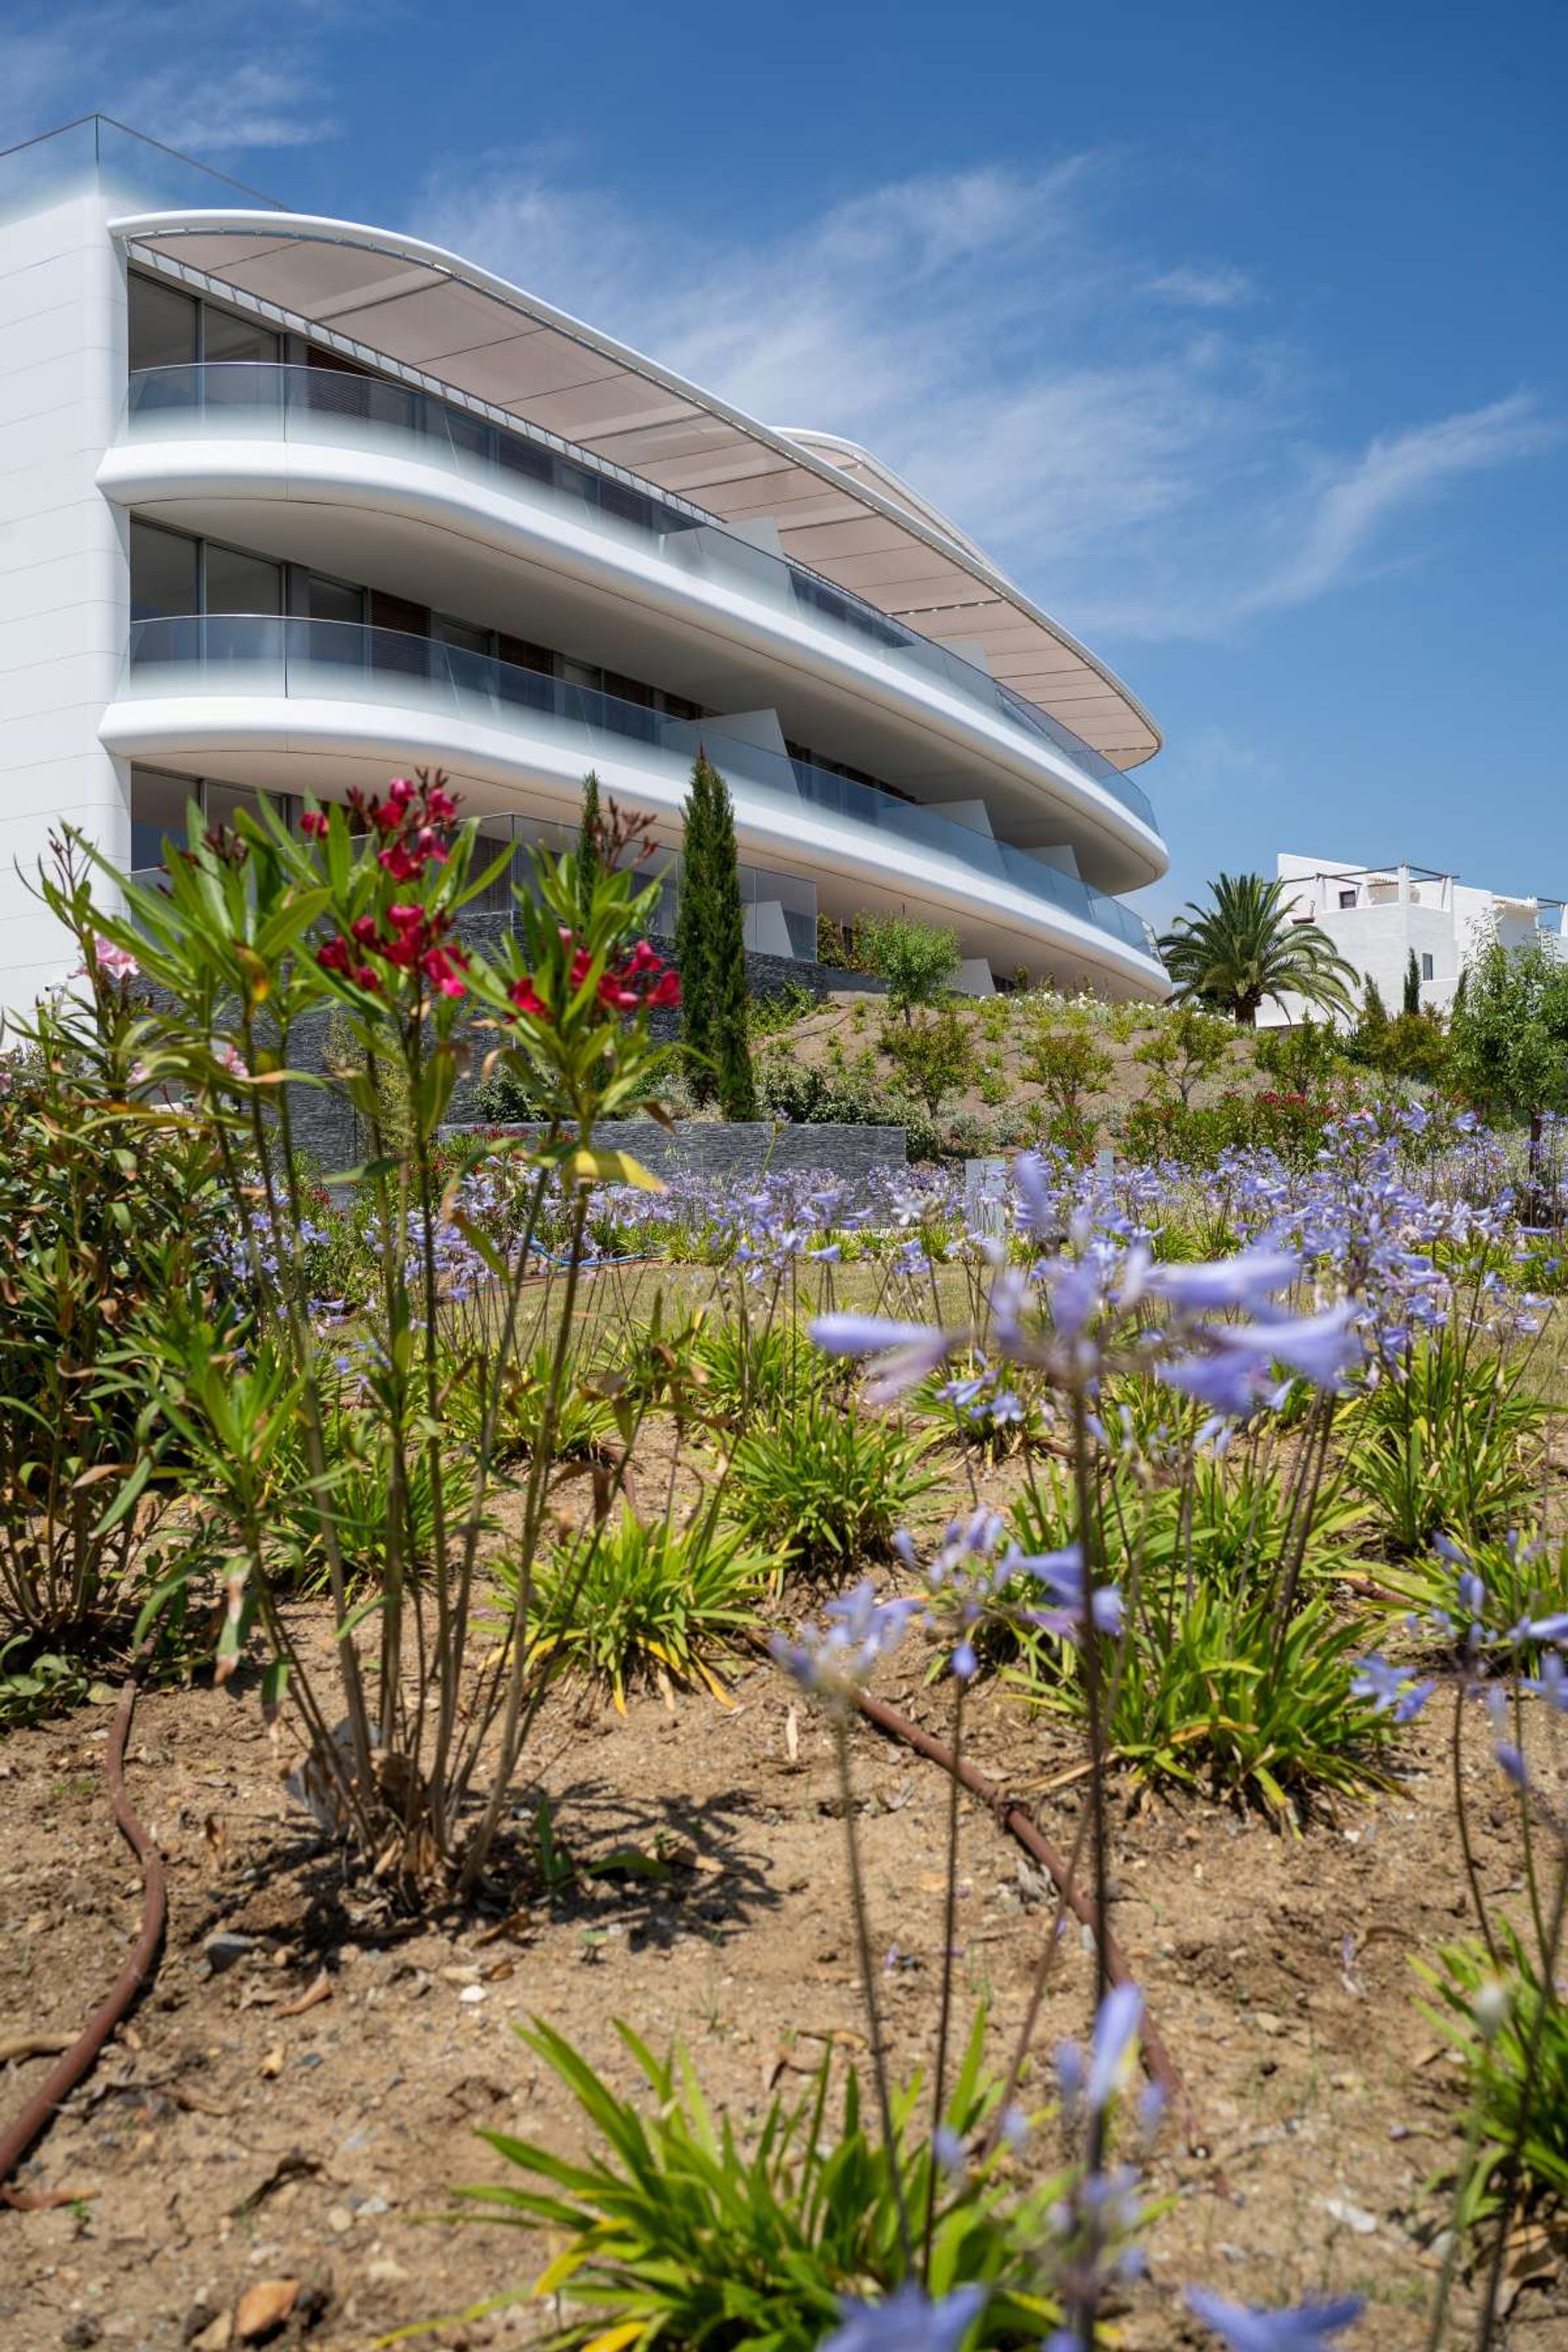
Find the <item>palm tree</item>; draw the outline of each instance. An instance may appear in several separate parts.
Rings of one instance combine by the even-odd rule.
[[[1351,986],[1359,975],[1337,952],[1327,934],[1312,921],[1297,921],[1281,903],[1286,884],[1253,874],[1222,875],[1211,887],[1212,904],[1205,909],[1192,902],[1158,942],[1178,1000],[1194,999],[1231,1014],[1239,1024],[1253,1027],[1261,1003],[1289,992],[1321,1009],[1353,1016]]]

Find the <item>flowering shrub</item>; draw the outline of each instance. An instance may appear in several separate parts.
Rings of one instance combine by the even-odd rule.
[[[474,871],[479,841],[437,776],[308,812],[296,838],[269,812],[214,833],[194,816],[188,845],[170,858],[165,888],[128,887],[129,916],[100,929],[162,992],[139,1030],[145,1064],[212,1138],[230,1223],[243,1250],[255,1333],[243,1357],[226,1355],[205,1307],[188,1301],[163,1318],[160,1395],[231,1531],[219,1676],[230,1673],[253,1624],[273,1651],[263,1690],[268,1713],[289,1704],[308,1746],[317,1810],[406,1901],[473,1884],[496,1837],[525,1735],[531,1562],[547,1519],[591,1186],[606,1175],[654,1186],[636,1163],[595,1153],[597,1120],[648,1102],[661,1060],[646,1016],[675,990],[643,936],[655,901],[632,871],[642,834],[613,820],[590,888],[581,887],[574,858],[536,857],[530,889],[517,888],[517,930],[495,963],[467,951],[454,935],[458,914],[500,870]],[[311,1282],[311,1181],[293,1130],[291,1049],[302,1018],[334,1008],[353,1048],[351,1066],[319,1080],[353,1104],[371,1142],[358,1171],[376,1323],[354,1366],[360,1390],[349,1456]],[[503,1665],[468,1685],[476,1578],[499,1467],[497,1434],[540,1208],[552,1178],[567,1194],[565,1297],[520,1502],[519,1580]],[[438,1134],[468,1045],[458,1022],[476,1012],[498,1038],[492,1057],[527,1066],[548,1104],[548,1131],[527,1167],[499,1240],[458,1205],[465,1177],[479,1181],[492,1149],[481,1139],[453,1170]],[[481,1276],[500,1303],[483,1364],[477,1437],[454,1449],[443,1428],[446,1316]],[[308,1664],[279,1601],[300,1554],[320,1559],[336,1633],[331,1669]],[[304,1456],[284,1542],[272,1499],[298,1448]],[[360,1564],[372,1564],[381,1589],[369,1616],[353,1594]],[[389,1130],[382,1072],[392,1071],[405,1115]]]

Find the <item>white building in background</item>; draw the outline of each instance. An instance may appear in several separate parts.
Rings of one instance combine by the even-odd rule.
[[[1373,981],[1390,1014],[1400,1010],[1410,956],[1415,955],[1423,1006],[1445,1012],[1451,1006],[1461,968],[1493,936],[1507,947],[1521,947],[1539,938],[1559,955],[1568,958],[1563,901],[1549,898],[1514,897],[1464,884],[1452,875],[1405,864],[1373,869],[1282,853],[1277,858],[1277,875],[1287,884],[1286,901],[1296,921],[1317,923],[1360,977],[1360,988]],[[1282,1005],[1270,1002],[1258,1013],[1259,1025],[1284,1025],[1301,1017],[1301,1001],[1288,995]]]
[[[897,908],[956,928],[974,988],[1014,968],[1122,997],[1160,997],[1167,985],[1146,924],[1116,897],[1159,877],[1169,861],[1149,800],[1131,774],[1161,740],[1133,696],[921,497],[861,449],[825,433],[775,429],[453,253],[379,227],[286,212],[98,116],[0,156],[0,1004],[26,1004],[63,972],[60,937],[22,884],[62,821],[76,824],[122,870],[154,866],[193,795],[214,820],[261,793],[285,809],[438,762],[497,838],[531,839],[574,824],[587,769],[621,802],[653,813],[672,852],[694,749],[701,742],[732,789],[753,945],[809,956],[818,917]]]

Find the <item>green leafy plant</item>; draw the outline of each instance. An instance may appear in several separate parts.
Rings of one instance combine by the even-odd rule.
[[[1468,2154],[1458,2188],[1457,2220],[1463,2230],[1485,2225],[1503,2208],[1503,2180],[1517,2155],[1519,2176],[1511,2204],[1568,2201],[1568,2007],[1550,1972],[1542,1973],[1518,1932],[1504,1919],[1495,1927],[1496,1955],[1477,1938],[1440,1947],[1433,1963],[1412,1963],[1434,1999],[1422,2004],[1423,2012],[1457,2049],[1464,2065],[1468,2105],[1464,2117]]]
[[[524,1642],[504,1644],[505,1666],[475,1685],[470,1672],[479,1546],[489,1525],[500,1395],[511,1365],[537,1221],[552,1179],[564,1199],[561,1300],[540,1433],[521,1488],[516,1550],[531,1560],[551,1514],[556,1414],[568,1383],[591,1187],[613,1181],[658,1188],[627,1156],[595,1149],[599,1122],[647,1108],[667,1058],[648,1023],[677,990],[646,938],[658,891],[636,878],[648,827],[611,812],[586,903],[575,857],[538,852],[492,957],[462,945],[456,919],[510,859],[476,871],[480,841],[436,775],[305,814],[296,833],[267,804],[215,831],[196,809],[157,889],[127,883],[123,919],[51,900],[79,934],[94,923],[157,989],[137,1038],[152,1087],[178,1088],[194,1131],[212,1139],[227,1222],[240,1238],[239,1286],[261,1340],[237,1346],[202,1297],[165,1301],[159,1326],[158,1400],[224,1522],[228,1605],[218,1648],[221,1679],[256,1627],[268,1644],[263,1706],[294,1709],[321,1803],[353,1855],[408,1905],[470,1893],[502,1822],[529,1728]],[[297,1137],[289,1078],[301,1027],[337,1012],[353,1050],[320,1081],[363,1121],[371,1154],[358,1174],[375,1273],[359,1403],[375,1433],[354,1507],[375,1564],[376,1591],[361,1597],[338,1498],[349,1490],[328,1434],[339,1388],[312,1312],[306,1247],[313,1181]],[[483,1140],[454,1158],[439,1137],[476,1013],[497,1036],[489,1060],[538,1095],[546,1131],[526,1154],[519,1202],[498,1242],[462,1209],[462,1179],[493,1156]],[[490,1286],[492,1329],[477,1440],[443,1442],[450,1310],[440,1251],[458,1238]],[[321,1557],[332,1639],[309,1655],[284,1601],[300,1549]],[[298,1545],[278,1542],[278,1479],[299,1448],[305,1458],[294,1507]],[[387,1125],[384,1068],[408,1116]]]
[[[639,1683],[705,1689],[722,1700],[726,1690],[720,1667],[740,1637],[751,1630],[773,1564],[706,1512],[683,1528],[665,1519],[647,1524],[626,1508],[533,1563],[527,1634],[531,1666],[550,1675],[578,1676],[609,1694],[617,1711],[624,1712],[628,1691]],[[515,1593],[520,1570],[503,1559],[494,1570],[498,1587]]]
[[[1166,1015],[1134,1051],[1133,1060],[1151,1073],[1151,1095],[1158,1100],[1173,1096],[1184,1110],[1196,1086],[1209,1078],[1230,1061],[1234,1044],[1234,1028],[1194,1004],[1177,1004]]]
[[[1062,2184],[1048,2179],[1020,2194],[1005,2154],[987,2154],[953,2177],[933,2169],[931,2144],[916,2137],[919,2078],[896,2094],[892,2155],[867,2125],[858,2069],[848,2063],[832,2126],[827,2123],[835,2067],[831,2046],[798,2100],[773,2095],[749,2147],[710,2107],[689,2054],[679,2046],[662,2063],[625,2023],[616,2030],[652,2096],[647,2112],[616,2092],[563,2036],[539,2020],[519,2035],[570,2093],[605,2149],[577,2164],[535,2143],[494,2131],[482,2135],[506,2161],[542,2185],[531,2189],[503,2183],[458,2190],[481,2218],[563,2232],[566,2242],[533,2285],[534,2297],[563,2293],[587,2309],[548,2339],[561,2352],[649,2352],[652,2346],[702,2347],[705,2352],[813,2352],[838,2320],[842,2298],[893,2289],[909,2274],[900,2242],[898,2178],[913,2213],[935,2197],[928,2287],[936,2296],[970,2283],[988,2290],[967,2344],[991,2352],[1038,2344],[1058,2309],[1036,2284],[1032,2247]],[[1004,2089],[983,2071],[984,2018],[978,2018],[943,2114],[946,2126],[964,2147],[983,2147]]]
[[[808,1574],[846,1576],[866,1557],[883,1555],[912,1504],[937,1483],[936,1472],[921,1466],[928,1440],[904,1430],[896,1421],[847,1411],[840,1400],[818,1392],[804,1399],[782,1419],[752,1430],[736,1444],[731,1461],[725,1507],[749,1539],[785,1557],[791,1568]]]
[[[1384,1759],[1393,1732],[1387,1717],[1350,1696],[1353,1664],[1365,1646],[1363,1629],[1338,1616],[1323,1596],[1307,1601],[1282,1629],[1273,1597],[1266,1592],[1242,1599],[1222,1588],[1196,1587],[1190,1595],[1151,1596],[1133,1606],[1119,1672],[1112,1643],[1104,1643],[1101,1668],[1109,1694],[1105,1727],[1108,1756],[1142,1779],[1173,1781],[1259,1805],[1282,1826],[1294,1826],[1321,1799],[1357,1797],[1388,1782]],[[1086,1693],[1075,1654],[1030,1640],[1008,1678],[1051,1710],[1081,1717]]]
[[[910,1022],[915,1009],[938,1005],[950,992],[960,970],[961,956],[957,933],[944,928],[926,925],[902,915],[888,914],[862,918],[858,926],[858,946],[868,968],[886,981],[889,1011]]]
[[[964,1084],[970,1074],[973,1050],[969,1023],[957,1007],[948,1003],[923,1013],[918,1020],[907,1013],[902,1023],[890,1021],[884,1025],[879,1044],[902,1089],[913,1095],[934,1120],[945,1100]]]
[[[1438,1334],[1417,1341],[1346,1415],[1352,1483],[1376,1514],[1380,1534],[1390,1549],[1405,1556],[1426,1550],[1436,1532],[1465,1539],[1498,1532],[1531,1490],[1531,1440],[1545,1416],[1545,1406],[1525,1389],[1521,1366],[1476,1347],[1451,1323]]]
[[[176,1452],[153,1390],[160,1321],[170,1303],[184,1299],[216,1310],[221,1271],[211,1244],[219,1209],[216,1156],[198,1124],[172,1116],[141,1072],[142,1023],[134,961],[98,933],[85,866],[71,847],[58,845],[39,882],[43,898],[76,935],[81,956],[80,985],[40,1004],[31,1021],[12,1025],[21,1048],[0,1073],[0,1228],[6,1237],[0,1277],[0,1632],[13,1674],[50,1675],[49,1655],[88,1656],[125,1643],[144,1593],[148,1544],[170,1501]]]

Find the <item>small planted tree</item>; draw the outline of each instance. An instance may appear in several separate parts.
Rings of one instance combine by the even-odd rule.
[[[756,1107],[748,1034],[748,999],[743,908],[741,896],[732,805],[726,783],[700,751],[683,812],[683,862],[676,938],[676,960],[681,976],[683,1061],[693,1097],[700,1104],[716,1100],[727,1119],[753,1119]]]
[[[1193,1003],[1175,1005],[1134,1053],[1134,1060],[1151,1073],[1151,1097],[1157,1099],[1174,1094],[1184,1110],[1196,1086],[1215,1074],[1230,1058],[1234,1032],[1232,1026]]]
[[[970,1024],[956,1006],[949,1003],[935,1008],[908,1025],[889,1023],[884,1030],[880,1042],[903,1087],[921,1101],[934,1120],[945,1101],[963,1086],[973,1064],[973,1043]]]
[[[1545,1116],[1568,1111],[1568,969],[1541,943],[1510,950],[1493,937],[1467,965],[1468,982],[1462,1002],[1456,999],[1450,1041],[1452,1079],[1479,1112],[1495,1120],[1527,1123],[1532,1209],[1540,1213],[1542,1145]]]
[[[889,1009],[910,1024],[915,1010],[935,1005],[950,993],[961,965],[958,934],[948,929],[926,925],[899,914],[865,918],[859,928],[859,944],[870,970],[887,982]]]
[[[296,836],[269,811],[215,832],[192,810],[187,848],[168,859],[166,888],[125,887],[130,918],[97,918],[101,935],[159,990],[134,1038],[144,1087],[179,1096],[189,1129],[208,1138],[247,1322],[237,1332],[201,1294],[165,1298],[149,1387],[226,1530],[219,1680],[230,1675],[253,1628],[270,1654],[261,1694],[269,1718],[288,1709],[307,1749],[300,1782],[312,1808],[360,1862],[409,1905],[474,1892],[501,1827],[528,1730],[531,1570],[551,1513],[552,1440],[569,1383],[574,1312],[594,1184],[658,1181],[594,1140],[600,1121],[647,1108],[665,1056],[648,1035],[648,1011],[677,1001],[677,984],[644,936],[657,895],[630,871],[643,826],[612,825],[585,906],[575,858],[535,852],[531,890],[514,885],[515,924],[492,961],[459,942],[458,915],[499,877],[510,853],[479,872],[479,837],[435,776],[305,815]],[[356,1358],[366,1453],[378,1475],[351,1499],[335,1436],[343,1395],[338,1343],[322,1331],[308,1266],[311,1172],[295,1129],[295,1088],[320,1085],[351,1104],[369,1136],[369,1158],[348,1176],[364,1199],[373,1262],[371,1309]],[[518,1500],[518,1590],[500,1628],[479,1626],[480,1547],[500,1469],[499,1427],[540,1220],[550,1196],[565,1203],[563,1303],[546,1363],[539,1435]],[[462,1181],[498,1163],[482,1139],[455,1165],[440,1134],[476,1010],[497,1037],[491,1059],[529,1088],[546,1132],[530,1148],[501,1147],[520,1178],[521,1212],[503,1246],[466,1214]],[[446,1264],[460,1240],[490,1286],[486,1342],[471,1366],[472,1417],[458,1437],[446,1412],[454,1377]],[[334,1635],[325,1658],[306,1653],[288,1603],[302,1553],[320,1561]],[[335,1009],[353,1047],[342,1068],[314,1077],[299,1067],[300,1024]],[[388,1129],[382,1071],[394,1072],[407,1127]],[[374,1559],[378,1588],[362,1600],[354,1568]],[[153,1092],[142,1115],[150,1128],[167,1120]],[[275,1505],[282,1480],[292,1495],[286,1528]]]
[[[710,1035],[718,1104],[727,1120],[748,1120],[756,1118],[756,1101],[750,1047],[744,914],[741,892],[732,803],[727,785],[716,771],[711,771],[711,804],[709,887],[712,929],[707,975],[710,991]]]
[[[1112,1060],[1085,1026],[1057,1024],[1047,1017],[1037,1018],[1024,1044],[1018,1064],[1020,1077],[1041,1089],[1051,1110],[1047,1128],[1052,1139],[1074,1152],[1087,1151],[1092,1142],[1091,1123],[1084,1108],[1084,1097],[1100,1089],[1112,1070]]]
[[[1419,1014],[1422,1009],[1421,992],[1421,972],[1416,952],[1413,947],[1409,951],[1403,983],[1402,1012],[1406,1014]]]
[[[676,963],[681,978],[682,1002],[681,1036],[683,1066],[692,1098],[700,1105],[712,1100],[715,1088],[711,1040],[712,1003],[711,967],[713,929],[711,873],[716,774],[700,752],[683,807],[682,856],[676,931]]]

